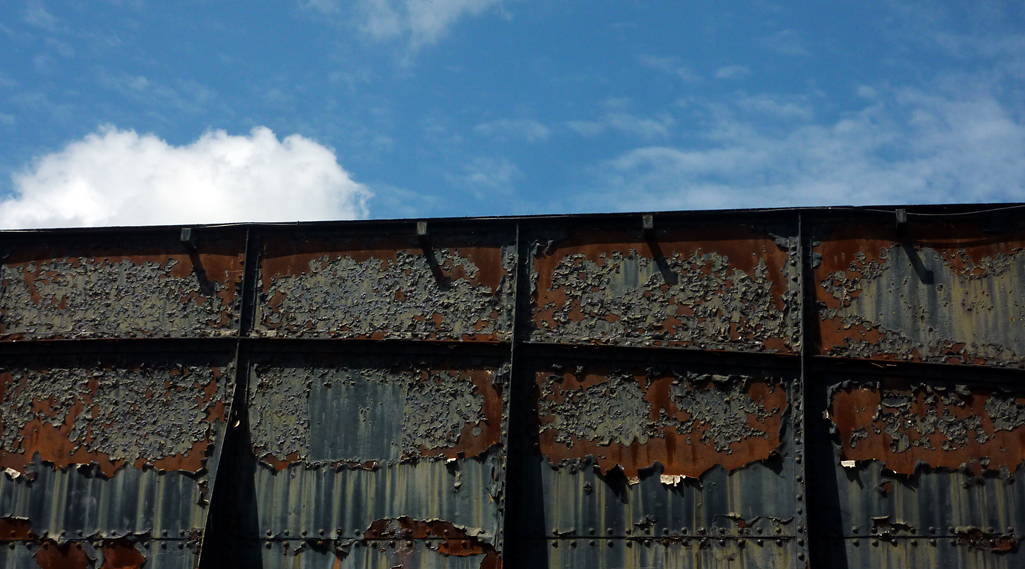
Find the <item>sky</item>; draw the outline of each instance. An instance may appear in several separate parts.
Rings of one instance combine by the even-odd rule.
[[[829,2],[704,2],[609,0],[288,0],[276,2],[111,0],[0,0],[0,228],[475,216],[800,206],[1025,202],[1025,2],[888,2],[837,0]]]

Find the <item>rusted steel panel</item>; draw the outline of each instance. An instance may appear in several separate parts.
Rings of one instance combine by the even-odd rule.
[[[45,540],[41,543],[25,542],[0,543],[0,566],[21,569],[152,569],[170,567],[192,567],[196,561],[195,551],[180,543],[155,540],[132,541],[125,539],[111,540],[75,540],[62,543],[52,540]]]
[[[6,470],[0,478],[0,539],[34,551],[33,560],[50,559],[51,566],[79,566],[81,554],[91,559],[120,559],[126,568],[136,552],[148,559],[144,547],[158,538],[190,550],[190,559],[200,548],[209,499],[207,488],[216,470],[234,378],[230,358],[223,356],[206,357],[137,355],[129,357],[55,358],[24,357],[6,360],[0,370],[0,432],[3,438],[0,465]],[[77,547],[88,543],[103,551],[90,553]],[[160,566],[153,560],[146,567]]]
[[[883,567],[916,567],[942,569],[1008,569],[1022,566],[1019,556],[1007,555],[995,555],[983,548],[970,547],[956,539],[932,539],[927,536],[915,536],[907,538],[885,540],[866,536],[857,539],[841,540],[831,540],[829,547],[845,553],[849,569],[865,568],[872,569]]]
[[[532,267],[533,341],[641,346],[692,347],[715,350],[784,353],[799,351],[800,294],[797,279],[797,241],[790,228],[761,229],[739,225],[707,225],[668,229],[647,240],[639,231],[582,231],[565,235],[540,237],[535,243]]]
[[[805,530],[797,521],[798,495],[792,431],[785,427],[794,401],[791,379],[736,373],[709,374],[675,367],[653,367],[628,364],[542,365],[535,371],[536,441],[540,457],[522,467],[528,501],[526,519],[536,520],[533,527],[516,529],[531,539],[617,540],[614,548],[627,547],[622,540],[649,539],[676,544],[713,540],[782,539],[790,557],[796,537]],[[608,559],[602,553],[594,562],[618,563],[616,556]]]
[[[1017,228],[998,229],[982,223],[912,223],[902,235],[892,225],[842,224],[821,229],[821,242],[815,248],[818,265],[814,270],[815,290],[819,316],[817,341],[820,354],[843,357],[1018,367],[1025,365],[1025,302],[1020,285],[1025,279],[1025,229]]]
[[[472,541],[449,539],[408,539],[396,535],[388,539],[362,540],[352,540],[342,543],[321,540],[269,541],[259,545],[264,548],[261,557],[262,566],[266,568],[314,568],[331,567],[339,569],[393,569],[397,567],[424,569],[502,569],[501,560],[488,545]]]
[[[332,550],[355,541],[411,540],[447,561],[423,562],[430,566],[463,566],[465,556],[477,559],[475,567],[499,567],[501,562],[500,532],[504,481],[503,422],[506,414],[504,392],[507,371],[482,359],[453,361],[389,358],[347,358],[343,360],[300,358],[287,361],[262,361],[254,364],[248,398],[252,455],[260,464],[253,468],[256,504],[257,539],[285,540],[306,536],[328,541]],[[451,537],[453,543],[430,544]]]
[[[1023,561],[1019,549],[1021,527],[1025,527],[1025,491],[1015,482],[1025,435],[1025,394],[994,387],[970,386],[954,382],[914,380],[882,376],[879,381],[850,381],[834,384],[829,394],[828,416],[834,429],[834,460],[843,535],[852,567],[890,566],[899,560],[919,566],[956,567],[1019,567]]]
[[[797,559],[787,541],[763,538],[736,540],[711,539],[706,537],[681,540],[653,539],[610,540],[606,539],[581,539],[535,540],[526,544],[530,557],[529,567],[560,569],[684,569],[712,567],[732,567],[758,569],[780,569],[806,566],[806,560]]]
[[[177,240],[148,237],[132,241],[109,238],[98,241],[85,240],[69,243],[70,239],[16,245],[3,262],[3,291],[0,297],[0,340],[181,337],[212,337],[233,335],[237,328],[237,289],[242,277],[243,238],[237,237],[198,242],[196,250],[190,253]]]
[[[433,236],[426,246],[417,242],[414,236],[362,237],[331,239],[312,238],[268,243],[261,259],[261,290],[256,330],[259,335],[271,337],[386,339],[407,339],[492,342],[508,340],[511,333],[513,268],[515,264],[514,237],[499,233],[488,236],[454,235]]]

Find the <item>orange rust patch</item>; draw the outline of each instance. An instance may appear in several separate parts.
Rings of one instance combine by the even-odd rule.
[[[966,464],[975,475],[1002,467],[1014,472],[1025,457],[1025,425],[1009,430],[996,430],[992,418],[986,408],[986,403],[992,392],[974,389],[968,397],[947,392],[947,402],[938,393],[927,403],[927,393],[921,389],[912,389],[902,382],[897,388],[881,390],[867,387],[841,388],[833,394],[829,411],[841,442],[840,448],[843,459],[856,461],[879,460],[892,472],[913,476],[916,464],[920,461],[934,468],[956,469]],[[884,402],[884,397],[902,397],[911,403],[906,409],[891,406]],[[937,424],[923,421],[931,416],[941,419],[941,425],[919,431],[919,425]],[[1016,405],[1025,405],[1025,398],[1014,398]],[[951,435],[960,437],[959,431],[965,431],[964,440],[955,440]]]
[[[986,532],[974,527],[968,527],[966,528],[956,528],[955,534],[957,542],[963,545],[967,545],[971,548],[990,550],[996,553],[1016,552],[1018,545],[1018,541],[1015,536]]]
[[[697,420],[686,410],[678,407],[672,392],[674,377],[665,375],[648,379],[644,370],[638,370],[633,374],[644,394],[643,398],[650,406],[647,419],[653,427],[663,417],[671,417],[671,425],[661,427],[643,443],[635,439],[630,445],[611,440],[608,444],[546,427],[556,422],[555,416],[538,416],[540,450],[553,465],[565,460],[594,456],[602,473],[606,474],[618,466],[628,478],[638,477],[640,470],[654,466],[656,462],[662,465],[664,475],[679,475],[696,478],[717,464],[730,471],[757,461],[768,459],[780,446],[779,432],[787,402],[787,393],[779,381],[748,380],[739,396],[748,398],[764,411],[764,420],[749,412],[745,425],[754,432],[764,434],[746,436],[730,443],[727,449],[717,451],[714,436],[706,443],[701,440],[714,425]],[[570,393],[608,382],[605,369],[593,369],[582,374],[563,373],[553,392],[546,400],[557,404],[565,402]],[[688,382],[688,390],[719,390],[719,386],[710,381]],[[543,386],[550,372],[539,371],[536,378],[539,391],[543,391]],[[716,395],[726,398],[729,394],[724,391]]]
[[[31,521],[27,519],[11,517],[0,518],[0,541],[26,541],[36,538],[31,529]]]
[[[88,248],[92,256],[84,257],[86,262],[94,265],[111,266],[126,262],[136,265],[155,263],[162,267],[174,260],[168,274],[176,278],[190,277],[198,268],[193,263],[197,261],[208,280],[222,284],[222,290],[216,294],[227,312],[233,304],[237,295],[236,284],[241,280],[242,266],[241,241],[230,241],[203,243],[200,253],[191,255],[175,247],[171,253],[168,248],[160,246],[142,247],[136,250],[127,250],[123,248]],[[4,265],[14,270],[28,284],[32,302],[37,306],[44,301],[36,285],[37,281],[52,281],[63,278],[58,272],[46,269],[51,262],[65,261],[77,267],[81,267],[81,251],[60,247],[37,246],[14,250]],[[56,310],[65,310],[67,298],[63,297],[46,300],[57,305]],[[207,298],[196,295],[195,302],[204,302]],[[188,302],[190,295],[186,295],[181,302]],[[28,268],[35,263],[34,271]]]
[[[81,544],[69,542],[59,546],[54,540],[44,540],[38,550],[33,556],[40,569],[89,569],[91,562]]]
[[[411,238],[393,237],[389,238],[355,238],[343,240],[308,240],[298,245],[279,240],[266,245],[261,264],[264,292],[270,292],[274,279],[286,276],[299,276],[309,271],[310,263],[323,263],[325,257],[332,260],[347,256],[358,264],[373,259],[380,261],[382,270],[387,270],[400,252],[415,256],[423,256],[423,249]],[[445,248],[458,250],[459,256],[466,258],[478,268],[477,275],[470,279],[460,265],[452,266],[452,259],[446,260],[441,269],[453,280],[466,279],[473,285],[483,285],[495,291],[506,273],[502,263],[500,246],[464,246],[460,239],[441,237],[433,239],[433,247],[437,249]]]
[[[82,401],[77,401],[68,411],[64,423],[58,427],[38,419],[31,420],[19,430],[22,440],[23,453],[13,453],[0,448],[0,467],[9,468],[26,475],[26,467],[31,461],[34,454],[38,452],[42,461],[52,463],[55,468],[65,468],[71,465],[97,463],[101,471],[109,478],[125,463],[123,459],[112,461],[108,454],[96,452],[90,452],[77,443],[72,442],[69,438],[76,419],[83,409]]]
[[[474,457],[483,453],[493,446],[501,443],[501,434],[503,395],[501,388],[493,383],[493,372],[486,369],[472,369],[453,372],[470,378],[479,393],[484,397],[483,409],[484,419],[476,423],[467,423],[460,432],[456,443],[453,447],[445,448],[427,449],[422,446],[419,450],[419,454],[426,457],[437,456],[443,456],[447,458]],[[474,428],[479,428],[482,432],[475,437],[473,433]]]
[[[534,300],[534,327],[539,330],[558,330],[562,325],[556,312],[575,323],[590,318],[603,319],[611,323],[620,322],[620,314],[586,314],[581,305],[581,299],[573,294],[574,285],[553,282],[556,269],[571,256],[579,256],[578,264],[586,259],[600,267],[606,266],[617,252],[627,258],[633,254],[646,259],[654,259],[658,256],[649,243],[625,232],[590,233],[577,233],[537,253],[532,265],[538,279]],[[788,253],[777,245],[774,239],[734,226],[712,226],[674,230],[659,239],[658,250],[667,258],[691,259],[695,256],[714,254],[728,259],[728,264],[718,270],[719,277],[726,280],[725,288],[733,288],[732,276],[738,270],[755,280],[759,264],[764,263],[769,296],[775,311],[784,312],[788,280],[784,274]],[[661,330],[676,336],[679,327],[688,321],[703,321],[695,317],[695,307],[682,304],[666,307],[660,304],[651,308],[652,315],[663,311],[668,316],[661,322],[643,325],[649,329],[634,330],[628,326],[630,333],[648,334],[651,330]],[[767,348],[769,344],[749,321],[749,314],[740,313],[740,320],[723,340],[759,342]],[[682,270],[692,275],[713,277],[715,259],[703,259],[683,266]],[[670,338],[660,345],[684,347],[711,339],[703,337],[688,338]],[[794,352],[783,337],[770,343],[783,354]],[[587,283],[588,274],[579,273],[577,283]],[[635,300],[650,299],[649,291]],[[669,285],[662,285],[663,293],[670,290]],[[670,305],[677,303],[677,298],[669,298]],[[724,290],[716,290],[717,294],[726,294]],[[716,317],[725,317],[721,312]]]
[[[180,453],[153,461],[154,468],[163,471],[182,471],[197,472],[203,468],[204,461],[207,456],[209,445],[210,432],[208,431],[207,435],[204,439],[194,442],[192,448],[184,453]]]
[[[269,452],[260,457],[260,460],[270,466],[276,471],[282,471],[289,467],[289,466],[300,462],[299,452],[294,452],[288,455],[282,460],[279,459],[271,453]]]
[[[115,540],[105,540],[103,545],[104,563],[100,569],[140,569],[146,563],[146,559],[135,547],[131,542],[126,539],[117,539]]]
[[[442,555],[463,557],[485,554],[480,566],[481,569],[502,569],[502,559],[491,544],[486,543],[475,536],[470,536],[462,529],[449,522],[436,520],[430,521],[421,521],[404,516],[394,519],[382,519],[374,521],[364,534],[364,539],[371,540],[440,540],[438,543],[431,543],[427,545]]]

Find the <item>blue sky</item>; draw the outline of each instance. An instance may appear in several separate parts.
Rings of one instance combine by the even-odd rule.
[[[1025,201],[1025,5],[1020,2],[665,2],[546,0],[302,0],[273,3],[125,0],[0,0],[0,221],[6,227],[493,215],[751,207]]]

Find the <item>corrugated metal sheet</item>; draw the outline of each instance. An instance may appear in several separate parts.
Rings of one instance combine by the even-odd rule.
[[[1,567],[402,567],[498,569],[502,567],[1019,567],[1025,503],[1016,481],[1025,455],[1025,403],[1022,318],[1025,227],[1017,217],[1025,208],[984,211],[960,206],[912,210],[828,209],[169,228],[0,233],[4,288],[0,297],[0,543]]]

